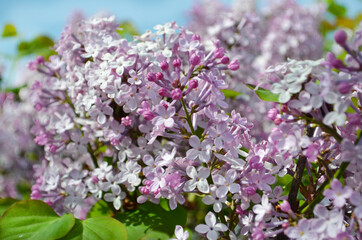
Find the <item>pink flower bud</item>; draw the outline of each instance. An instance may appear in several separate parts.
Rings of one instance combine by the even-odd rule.
[[[120,139],[115,138],[111,138],[110,141],[111,145],[114,146],[118,146],[120,143]]]
[[[161,62],[160,66],[163,71],[166,71],[169,67],[169,65],[165,60]]]
[[[286,200],[284,200],[280,205],[280,209],[284,212],[289,213],[287,212],[291,211],[291,207],[288,201]]]
[[[133,122],[131,118],[128,116],[124,117],[121,119],[121,124],[124,126],[131,126]]]
[[[251,186],[247,186],[249,187],[244,188],[244,192],[248,195],[251,196],[255,194],[256,192],[256,191],[255,187]]]
[[[194,53],[193,53],[190,58],[190,61],[191,65],[195,66],[199,64],[200,64],[201,60],[201,57]]]
[[[224,54],[225,51],[223,47],[219,47],[221,48],[217,48],[214,52],[213,54],[214,58],[221,58],[225,55]]]
[[[173,60],[173,64],[174,68],[179,68],[181,65],[181,60],[177,58]]]
[[[99,182],[99,178],[97,176],[93,176],[91,180],[93,184],[94,183],[98,183]]]
[[[190,88],[188,89],[194,89],[198,87],[198,81],[196,79],[192,79],[189,83],[188,87]]]
[[[272,108],[268,111],[267,116],[270,120],[274,121],[278,113],[278,109],[274,108]]]
[[[158,72],[156,73],[156,77],[158,80],[162,80],[164,77],[163,73],[162,72]]]
[[[38,102],[38,104],[37,102],[34,106],[35,110],[39,112],[43,107],[43,105],[42,104]]]
[[[192,37],[192,40],[196,41],[200,41],[201,37],[200,39],[200,35],[196,34],[195,33]]]
[[[31,195],[31,199],[40,199],[42,195],[40,191],[38,190],[36,190],[32,192]]]
[[[140,187],[139,189],[141,193],[145,195],[150,193],[149,189],[146,187]]]
[[[58,148],[58,147],[52,144],[50,144],[49,148],[50,152],[54,154],[55,152],[56,154],[56,152]]]
[[[169,95],[168,90],[166,88],[162,88],[158,90],[159,95],[163,97],[166,97],[164,96],[168,97]]]
[[[288,113],[289,111],[288,106],[285,104],[284,103],[281,107],[281,111],[284,113]]]
[[[232,60],[228,66],[228,69],[234,71],[238,70],[239,68],[239,64],[237,60],[233,60],[233,62]]]
[[[274,123],[275,125],[279,125],[283,122],[281,118],[276,118],[275,120],[274,118]]]
[[[334,37],[335,41],[340,45],[342,46],[345,45],[347,39],[347,35],[345,31],[343,30],[339,30],[335,33]]]
[[[337,68],[341,68],[345,67],[344,62],[339,59],[337,59],[333,53],[328,52],[326,56],[327,61],[331,64],[332,67]]]
[[[145,120],[150,121],[154,118],[154,116],[153,112],[149,111],[151,110],[146,110],[142,115]]]
[[[341,94],[348,94],[351,90],[353,86],[352,84],[345,82],[343,82],[338,85],[338,89]]]
[[[230,60],[227,56],[223,56],[220,61],[222,64],[228,64]]]
[[[147,79],[152,82],[154,82],[158,79],[156,79],[156,76],[153,72],[149,72],[147,75]]]
[[[178,100],[182,98],[182,91],[178,88],[175,89],[171,91],[171,96],[173,100]]]
[[[41,65],[45,63],[45,60],[43,56],[37,56],[35,60],[35,62],[39,65]]]
[[[146,186],[150,186],[153,182],[154,181],[149,180],[145,180],[144,183]]]

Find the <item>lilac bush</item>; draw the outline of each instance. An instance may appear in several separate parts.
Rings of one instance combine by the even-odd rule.
[[[44,149],[44,160],[35,167],[31,198],[44,201],[59,214],[65,216],[70,213],[83,220],[98,212],[95,207],[102,203],[108,215],[123,221],[129,234],[139,223],[138,211],[149,217],[146,212],[147,206],[152,206],[150,212],[156,213],[159,206],[171,215],[186,208],[190,217],[185,225],[172,224],[176,239],[188,239],[191,235],[211,239],[361,239],[362,210],[361,179],[361,114],[362,26],[350,40],[342,29],[334,33],[335,41],[347,52],[343,61],[331,53],[321,58],[321,39],[317,29],[319,19],[316,13],[302,8],[292,1],[283,1],[263,17],[253,7],[253,0],[247,5],[239,5],[238,12],[216,4],[193,9],[195,20],[191,25],[193,32],[172,22],[155,26],[153,31],[147,31],[131,40],[122,39],[114,16],[81,20],[68,26],[55,46],[56,53],[46,61],[40,56],[29,64],[36,77],[28,95],[36,111],[31,130],[34,142]],[[263,111],[253,109],[261,119],[256,120],[233,106],[240,104],[238,99],[227,98],[227,90],[243,91],[237,84],[248,86],[263,100]],[[263,118],[268,118],[270,131],[262,127]],[[12,99],[4,95],[1,105]],[[275,9],[284,9],[283,14],[274,14]],[[160,215],[158,222],[169,215]],[[302,28],[298,23],[310,26]],[[255,109],[257,104],[250,103]],[[216,12],[221,14],[214,18]]]

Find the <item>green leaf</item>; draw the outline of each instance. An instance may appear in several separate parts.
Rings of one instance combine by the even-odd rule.
[[[358,103],[358,98],[354,97],[352,97],[351,100],[354,105],[357,109],[359,108]],[[349,106],[346,111],[346,113],[355,113],[355,110],[351,107]]]
[[[17,32],[15,26],[11,24],[6,24],[3,30],[2,37],[12,37],[17,35]]]
[[[6,209],[10,207],[10,206],[16,202],[20,201],[19,200],[10,198],[3,198],[5,199],[0,199],[0,216],[4,213]]]
[[[142,239],[169,239],[174,233],[175,226],[178,225],[185,226],[187,218],[187,213],[185,209],[179,206],[173,211],[165,209],[165,207],[148,202],[141,205],[137,210],[131,211],[126,212],[118,214],[114,217],[120,221],[126,226],[128,238],[133,240]]]
[[[127,239],[127,234],[125,226],[117,220],[110,217],[95,217],[93,218],[89,218],[83,221],[76,218],[75,224],[71,231],[64,237],[60,240],[84,240],[82,239],[91,240],[104,240],[113,239],[122,240]]]
[[[347,11],[345,7],[341,5],[336,3],[334,1],[332,2],[328,5],[328,12],[337,17],[343,17],[345,16]]]
[[[233,99],[240,95],[244,94],[230,89],[222,89],[221,92],[223,92],[225,96],[225,98],[229,98]]]
[[[46,58],[55,53],[54,51],[50,49],[54,44],[54,42],[49,37],[41,35],[42,36],[37,36],[37,37],[30,41],[23,41],[18,44],[18,53],[19,57],[22,57],[27,55],[36,54],[44,56]]]
[[[49,205],[39,200],[25,200],[14,204],[4,212],[0,219],[0,239],[5,240],[19,239],[40,240],[47,240],[58,239],[66,235],[71,230],[75,223],[74,216],[70,214],[66,214],[61,217],[59,217]]]
[[[94,205],[89,212],[87,216],[87,218],[103,216],[110,216],[112,215],[112,211],[109,207],[107,203],[103,200],[101,200],[94,204]]]
[[[261,100],[271,102],[279,102],[279,94],[275,94],[273,93],[269,90],[262,88],[259,87],[257,90],[253,90],[257,87],[256,86],[251,84],[247,84],[247,86],[255,92]]]
[[[139,35],[139,33],[132,23],[127,21],[123,22],[122,22],[119,27],[121,29],[116,30],[117,32],[118,33],[124,38],[131,40],[134,35]]]

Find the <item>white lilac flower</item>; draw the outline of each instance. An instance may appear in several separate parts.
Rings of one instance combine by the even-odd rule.
[[[201,201],[207,205],[213,205],[213,210],[218,213],[219,212],[222,210],[223,202],[224,204],[227,200],[227,198],[226,196],[219,198],[216,193],[217,188],[215,185],[211,185],[210,188],[211,195],[206,195]]]
[[[253,206],[253,212],[256,214],[255,221],[259,222],[260,220],[261,222],[265,215],[270,214],[272,209],[272,205],[269,202],[268,196],[264,194],[262,197],[261,202],[261,204],[256,204],[258,205]]]
[[[193,135],[192,135],[189,140],[189,144],[193,147],[186,152],[186,156],[192,160],[196,159],[197,157],[201,160],[200,161],[207,163],[210,159],[211,143],[210,145],[209,141],[205,140],[201,143],[199,138],[197,136]]]
[[[189,234],[187,230],[183,231],[185,230],[180,225],[176,225],[174,233],[176,238],[172,238],[169,240],[187,240],[189,238]]]
[[[343,221],[343,213],[338,209],[333,209],[329,212],[326,207],[320,204],[317,204],[314,209],[313,212],[315,216],[318,218],[312,220],[312,229],[318,232],[318,233],[322,233],[329,237],[330,238],[335,238],[343,229],[344,224]]]
[[[212,178],[214,183],[217,187],[216,194],[217,197],[222,198],[226,196],[229,191],[232,193],[236,193],[240,191],[240,185],[234,182],[235,181],[237,177],[237,172],[233,169],[231,169],[226,172],[225,177],[222,176],[218,174],[212,175]]]
[[[210,212],[205,216],[205,220],[206,226],[205,224],[201,224],[197,225],[195,229],[198,233],[206,235],[208,239],[212,240],[216,240],[218,238],[219,234],[219,232],[224,232],[228,230],[227,226],[225,224],[221,223],[217,223],[215,214],[211,212]]]
[[[323,194],[324,194],[325,197],[332,200],[335,207],[336,206],[338,208],[342,208],[345,204],[347,199],[350,198],[353,192],[353,190],[349,187],[348,186],[344,187],[340,181],[336,179],[333,179],[330,186],[332,187],[330,189],[326,189]]]
[[[285,234],[292,239],[299,240],[317,240],[319,239],[318,234],[311,229],[311,222],[307,219],[301,219],[296,227],[290,227],[285,230]]]
[[[185,169],[187,174],[191,179],[186,182],[184,186],[184,190],[189,192],[194,190],[197,187],[200,192],[204,193],[208,193],[209,191],[209,185],[207,179],[208,178],[210,174],[210,170],[207,168],[202,167],[197,171],[195,167],[193,166],[189,166]]]

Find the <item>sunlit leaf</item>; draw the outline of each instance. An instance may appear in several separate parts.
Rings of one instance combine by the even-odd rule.
[[[4,28],[2,33],[2,37],[12,37],[17,35],[17,32],[15,26],[11,24],[6,24]]]

